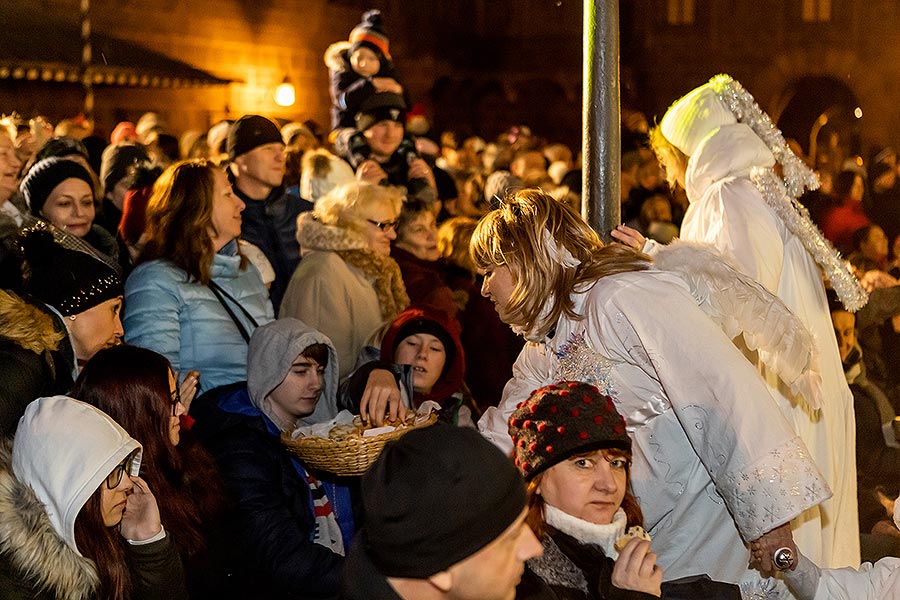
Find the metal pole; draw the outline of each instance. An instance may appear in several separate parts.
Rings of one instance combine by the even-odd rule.
[[[93,121],[94,105],[94,94],[91,68],[92,56],[90,10],[90,0],[81,0],[80,10],[81,24],[82,57],[81,64],[81,78],[84,94],[84,99],[83,112],[86,119]]]
[[[621,152],[619,74],[619,19],[618,0],[584,0],[583,33],[583,129],[582,140],[583,162],[582,168],[583,186],[582,214],[587,221],[600,235],[604,242],[610,242],[609,232],[620,223],[620,164]]]

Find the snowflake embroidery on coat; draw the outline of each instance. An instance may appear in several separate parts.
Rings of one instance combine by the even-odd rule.
[[[742,600],[772,600],[781,598],[782,596],[774,579],[768,578],[754,581],[745,581],[740,584],[740,588]]]
[[[573,332],[555,353],[558,360],[554,372],[555,380],[581,381],[595,385],[604,394],[611,397],[615,397],[611,379],[611,372],[615,363],[607,358],[596,352],[586,343],[584,333],[577,333]]]

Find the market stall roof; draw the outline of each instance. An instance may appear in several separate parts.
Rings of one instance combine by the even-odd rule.
[[[30,20],[5,27],[0,39],[0,80],[22,80],[78,83],[82,81],[82,48],[80,24]],[[219,77],[130,41],[95,32],[91,35],[92,57],[89,73],[93,84],[138,87],[195,87],[215,85],[225,85],[234,81]]]

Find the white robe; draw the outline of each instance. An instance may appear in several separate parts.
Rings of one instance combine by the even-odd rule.
[[[686,191],[691,203],[681,226],[681,239],[713,245],[745,274],[755,279],[784,302],[809,330],[816,342],[818,369],[822,379],[821,411],[812,411],[801,397],[796,397],[774,375],[759,366],[783,412],[807,447],[834,494],[830,500],[806,512],[792,523],[794,539],[805,556],[823,567],[858,567],[860,562],[856,469],[855,420],[852,395],[845,380],[820,272],[813,258],[797,237],[790,233],[747,176],[751,167],[772,166],[775,161],[770,151],[748,126],[736,124],[723,127],[700,144],[689,161],[686,177]]]
[[[698,306],[686,283],[675,274],[652,270],[605,277],[572,296],[581,319],[560,318],[552,338],[526,345],[516,362],[499,407],[488,409],[478,424],[484,435],[508,453],[512,448],[507,421],[513,409],[535,389],[564,378],[591,382],[613,398],[633,440],[632,488],[639,502],[666,580],[704,573],[716,580],[734,583],[759,579],[758,573],[747,571],[749,555],[742,539],[751,540],[827,498],[830,492],[803,445],[777,407],[757,372],[717,325]]]

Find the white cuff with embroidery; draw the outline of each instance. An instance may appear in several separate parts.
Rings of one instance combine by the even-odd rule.
[[[832,493],[826,482],[799,439],[795,437],[772,450],[753,464],[737,472],[729,473],[717,482],[717,488],[729,507],[740,532],[746,541],[754,540],[773,529],[790,521],[804,511],[831,497]]]

